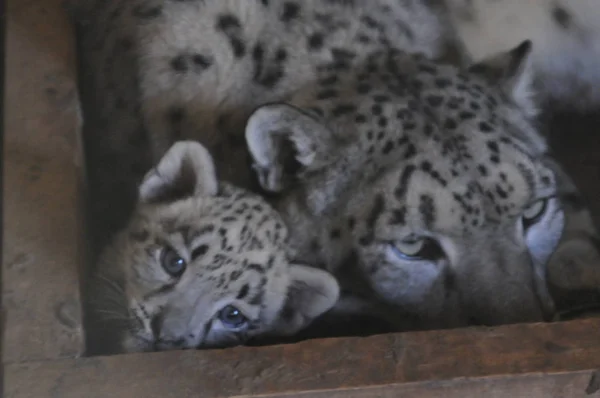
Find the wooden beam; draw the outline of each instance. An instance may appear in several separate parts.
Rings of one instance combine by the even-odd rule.
[[[314,340],[297,344],[255,348],[249,347],[208,351],[182,351],[126,355],[10,365],[5,370],[5,398],[46,397],[112,397],[116,398],[193,397],[213,398],[230,397],[480,397],[525,396],[533,398],[570,397],[600,397],[600,318],[553,324],[527,324],[490,328],[476,328],[384,335],[365,338]]]
[[[2,294],[4,311],[3,340],[3,362],[7,363],[79,356],[83,351],[79,282],[79,272],[84,246],[82,220],[82,164],[79,131],[80,123],[76,79],[73,33],[61,6],[61,0],[28,1],[8,0],[7,5],[6,59],[4,124],[4,234],[2,268]]]

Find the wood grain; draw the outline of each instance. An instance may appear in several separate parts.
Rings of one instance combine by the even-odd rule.
[[[315,340],[297,344],[255,348],[249,347],[209,351],[183,351],[127,355],[11,365],[6,368],[5,398],[46,397],[125,397],[129,398],[180,397],[398,397],[499,397],[503,396],[552,397],[600,397],[597,371],[600,367],[600,318],[561,323],[516,325],[494,328],[477,328],[385,335],[362,338]]]
[[[7,2],[6,63],[4,146],[4,229],[2,290],[4,311],[3,362],[7,363],[79,356],[83,351],[83,344],[79,287],[79,272],[84,246],[82,220],[82,164],[79,131],[79,112],[76,85],[73,34],[59,0],[29,1],[11,0]]]

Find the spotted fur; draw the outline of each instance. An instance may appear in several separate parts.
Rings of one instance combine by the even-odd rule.
[[[526,41],[465,68],[463,53],[443,10],[423,1],[249,1],[194,1],[150,0],[134,2],[102,0],[92,5],[85,29],[89,61],[94,67],[94,97],[99,99],[91,108],[114,134],[96,139],[119,149],[130,133],[144,130],[158,160],[178,140],[200,140],[213,154],[223,179],[254,189],[254,176],[262,190],[269,192],[291,236],[286,252],[297,260],[335,273],[345,294],[336,307],[341,311],[378,313],[401,329],[503,323],[551,319],[557,303],[548,286],[561,282],[549,279],[564,272],[567,257],[571,267],[589,268],[598,255],[594,241],[595,231],[585,207],[569,205],[579,195],[552,158],[535,122],[537,107],[532,96],[531,42]],[[423,244],[426,252],[414,257],[402,252]],[[598,286],[598,280],[584,282],[579,279],[569,287]]]
[[[445,0],[454,25],[469,55],[475,59],[481,59],[494,53],[514,46],[526,39],[532,40],[534,48],[532,60],[536,71],[536,83],[542,98],[561,108],[594,111],[600,103],[600,15],[597,0],[540,0],[532,1],[510,0]]]
[[[285,249],[287,245],[287,229],[276,212],[259,197],[227,184],[217,182],[210,155],[200,144],[181,142],[171,148],[156,168],[147,175],[140,187],[139,202],[128,225],[105,250],[93,281],[94,313],[101,320],[98,339],[117,338],[116,347],[103,348],[130,352],[190,348],[225,347],[244,343],[250,339],[294,334],[336,303],[339,288],[334,278],[323,271],[292,263]],[[173,269],[173,259],[186,265],[177,270]]]

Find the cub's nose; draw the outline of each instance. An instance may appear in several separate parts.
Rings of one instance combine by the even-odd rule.
[[[154,343],[154,350],[160,351],[167,350],[172,350],[190,348],[194,348],[195,335],[191,334],[187,335],[187,338],[181,335],[180,331],[171,330],[173,326],[165,322],[165,318],[164,314],[157,314],[151,319],[150,326],[152,332]]]

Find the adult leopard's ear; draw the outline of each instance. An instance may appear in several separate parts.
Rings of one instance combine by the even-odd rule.
[[[469,72],[482,76],[491,84],[500,87],[507,97],[520,107],[528,114],[534,116],[537,112],[537,107],[533,99],[534,93],[532,86],[534,78],[534,73],[531,60],[532,44],[531,40],[526,40],[508,51],[492,55],[481,61],[476,63],[468,68]]]
[[[340,290],[337,280],[328,272],[304,265],[294,264],[290,266],[290,283],[287,294],[287,298],[283,308],[277,321],[276,329],[278,333],[285,335],[293,335],[309,325],[313,320],[333,308],[339,298]]]
[[[328,150],[337,143],[335,137],[329,129],[313,117],[299,109],[287,104],[270,104],[259,107],[250,117],[246,125],[245,134],[248,147],[254,162],[254,167],[263,189],[273,192],[280,192],[286,187],[286,183],[293,179],[303,172],[320,169],[331,162],[334,151]]]
[[[156,167],[146,174],[139,188],[139,200],[143,203],[161,203],[174,201],[193,196],[212,196],[218,193],[218,182],[213,160],[207,149],[196,141],[178,141],[164,155]]]

